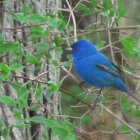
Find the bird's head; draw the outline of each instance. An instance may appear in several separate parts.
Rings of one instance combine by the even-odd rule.
[[[71,45],[72,51],[72,55],[75,57],[84,57],[90,55],[92,55],[98,52],[98,51],[95,46],[91,43],[85,40],[80,40],[75,42]]]

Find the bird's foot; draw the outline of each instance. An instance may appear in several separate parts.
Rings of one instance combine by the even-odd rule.
[[[85,81],[83,81],[78,84],[80,88],[81,87],[82,88],[85,83]]]

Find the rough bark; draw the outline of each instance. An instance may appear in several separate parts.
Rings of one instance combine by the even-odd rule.
[[[0,1],[0,9],[1,7],[0,14],[0,29],[21,27],[20,23],[14,20],[12,16],[8,11],[18,12],[20,11],[23,4],[29,5],[34,12],[41,13],[51,12],[53,13],[57,12],[58,7],[62,6],[60,0],[40,0],[42,1],[34,0],[25,0],[27,1],[21,0],[17,0],[13,1],[7,0],[5,1]],[[32,140],[30,139],[38,140],[40,136],[42,129],[40,125],[32,124],[32,128],[30,129],[22,129],[14,128],[7,139],[8,140]],[[4,35],[6,41],[14,41],[18,38],[22,38],[24,41],[24,45],[25,51],[27,46],[32,45],[27,36],[26,30],[27,32],[28,30],[26,29],[22,29],[22,32],[18,32],[14,31],[8,32],[6,31],[1,33]],[[60,103],[59,94],[56,92],[51,99],[53,103],[53,104],[45,106],[47,107],[47,111],[43,111],[46,110],[42,107],[43,112],[42,115],[48,117],[51,113],[55,114],[59,114]],[[16,121],[13,115],[12,109],[3,105],[0,105],[0,118],[4,118],[5,126],[8,126],[15,123]],[[26,64],[24,65],[26,66],[23,71],[20,71],[16,73],[16,75],[23,76],[28,76],[35,77],[37,74],[35,70],[35,65],[29,66]],[[0,83],[0,95],[6,95],[11,96],[15,98],[17,98],[15,92],[9,85],[4,83]],[[44,75],[42,79],[49,80],[57,82],[59,80],[59,76],[60,72],[59,69],[53,71],[48,74]],[[46,69],[50,69],[54,66],[51,66],[44,58],[44,63],[42,64],[42,68],[40,72],[46,71]],[[36,114],[41,114],[41,112],[30,112],[26,110],[23,111],[23,116],[27,117],[31,117]],[[59,60],[60,59],[55,52],[51,51],[53,59]],[[10,59],[8,58],[2,58],[0,61],[3,63],[10,63]],[[27,54],[31,54],[34,52],[34,48],[29,49],[23,53]],[[24,84],[29,81],[28,80],[18,79],[14,79],[21,82]],[[42,85],[42,93],[43,95],[46,91],[46,85]],[[51,136],[51,131],[48,131],[48,136],[50,140],[52,139]],[[42,103],[47,102],[49,101],[44,101],[42,97]],[[52,140],[58,140],[59,138],[57,137]],[[30,93],[31,99],[32,97],[32,93]],[[50,113],[45,113],[48,112]]]

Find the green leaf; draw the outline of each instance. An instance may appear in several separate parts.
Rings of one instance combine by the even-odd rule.
[[[126,134],[130,134],[131,132],[131,131],[126,125],[122,125],[120,128],[122,132]]]
[[[58,30],[63,32],[66,28],[66,23],[63,19],[59,19],[58,22],[57,28]]]
[[[58,91],[60,87],[60,83],[52,82],[54,81],[49,81],[49,85],[48,88],[49,90],[55,92],[53,91]]]
[[[51,98],[54,93],[54,92],[58,91],[60,87],[60,83],[56,83],[52,81],[47,82],[50,84],[47,86],[47,92],[46,90],[47,95],[46,93],[45,97],[47,99]]]
[[[15,104],[14,98],[13,100],[11,97],[7,96],[0,96],[0,102],[8,106],[14,106]]]
[[[106,12],[102,12],[99,14],[105,17],[109,16],[108,15],[108,13]]]
[[[47,19],[46,24],[47,22],[47,25],[53,28],[57,28],[56,29],[60,28],[61,24],[62,24],[62,20],[60,20],[60,19],[56,17],[52,17],[48,16]]]
[[[0,47],[3,43],[4,45],[4,39],[2,34],[0,32]]]
[[[114,17],[116,10],[113,6],[110,10],[109,15],[109,17]]]
[[[13,126],[11,127],[22,128],[31,128],[31,125],[29,124],[14,124],[10,126]]]
[[[60,46],[62,45],[62,41],[60,37],[59,36],[55,36],[54,39],[55,45],[59,47]]]
[[[1,132],[1,136],[3,136],[3,140],[4,140],[8,139],[7,138],[10,134],[9,135],[11,128],[10,126],[3,128]],[[6,139],[4,139],[4,138],[5,138]]]
[[[103,4],[105,11],[106,11],[110,10],[111,6],[110,0],[103,0]]]
[[[61,138],[61,140],[65,140],[67,138],[69,133],[68,132],[65,128],[61,127],[56,127],[58,128],[54,128],[53,135],[54,136],[59,135]]]
[[[1,62],[0,67],[0,79],[5,80],[6,80],[8,77],[9,79],[10,73],[11,75],[10,70],[7,64],[2,64]]]
[[[63,52],[62,47],[57,47],[56,46],[55,51],[57,54],[57,55],[61,56]]]
[[[104,46],[105,43],[106,42],[100,39],[97,39],[96,45],[99,49],[104,47],[105,45]]]
[[[42,88],[41,84],[38,84],[36,88],[36,92],[35,97],[36,100],[41,100],[43,95],[42,94],[42,90],[41,86]]]
[[[38,51],[47,51],[47,43],[45,42],[41,43],[38,43],[38,44],[34,46]]]
[[[55,128],[59,127],[59,125],[57,121],[52,119],[47,119],[45,122],[46,127],[49,128]]]
[[[32,103],[30,106],[30,110],[33,111],[37,112],[40,111],[40,104],[38,103],[39,104],[35,103]]]
[[[29,93],[28,89],[24,87],[18,83],[11,83],[11,85],[16,91],[18,96],[18,100],[19,99],[27,100],[28,94]]]
[[[32,23],[43,23],[47,22],[47,18],[44,16],[37,13],[34,14],[29,17],[28,16],[28,21]]]
[[[125,16],[125,9],[121,8],[119,8],[117,14],[117,18],[120,18]]]
[[[25,108],[28,107],[27,101],[29,92],[28,89],[17,83],[11,83],[11,85],[16,91],[18,97],[17,98],[18,107],[21,109],[25,107]]]
[[[135,45],[136,43],[134,39],[129,37],[130,38],[127,38],[121,41],[121,42],[123,46],[123,51],[128,54],[131,55],[133,55],[135,51]]]
[[[70,133],[69,133],[68,137],[65,139],[63,140],[77,140],[76,136],[74,135],[73,131]]]
[[[117,14],[117,18],[120,18],[124,16],[125,14],[125,9],[124,2],[121,0],[117,0],[118,7]]]
[[[20,65],[22,64],[13,63],[13,64],[9,66],[9,69],[13,71],[21,69],[22,69],[26,66]]]
[[[78,9],[82,11],[83,12],[82,15],[85,16],[89,15],[93,13],[92,9],[90,8],[86,5],[82,3],[80,3],[78,7]]]
[[[78,7],[79,9],[84,11],[85,10],[89,8],[85,5],[86,4],[81,3],[80,3]]]
[[[59,135],[60,139],[63,140],[76,140],[76,138],[73,132],[73,125],[66,121],[61,121],[59,122],[57,127],[53,127],[53,131],[52,134],[53,132],[52,136],[54,136]]]
[[[17,109],[18,110],[14,109],[13,114],[17,122],[18,121],[25,121],[24,117],[21,112]]]
[[[85,117],[82,117],[81,122],[83,124],[89,124],[91,122],[91,118],[87,115],[83,116]]]
[[[46,123],[46,121],[47,119],[41,116],[36,116],[29,118],[29,120],[35,123]]]
[[[97,0],[91,0],[91,2],[94,8],[97,4]]]
[[[130,113],[130,116],[138,120],[140,120],[140,110],[136,110],[138,109],[134,110]]]
[[[28,106],[27,100],[22,99],[18,99],[17,101],[18,105],[18,108],[22,109],[23,108],[27,108]]]
[[[2,119],[0,121],[0,132],[4,126],[4,123]]]
[[[140,140],[140,137],[138,137],[134,140]]]
[[[21,13],[14,13],[14,19],[18,21],[23,22],[25,20],[25,16],[23,12],[19,12]]]
[[[26,61],[31,64],[35,64],[38,63],[38,58],[36,56],[32,55],[27,55],[26,57]]]
[[[121,110],[122,112],[126,112],[130,110],[132,106],[132,105],[127,98],[123,97],[122,96],[120,100]]]
[[[44,31],[44,29],[42,27],[38,26],[36,27],[32,27],[31,30],[34,35],[42,35]]]
[[[23,15],[26,15],[30,13],[31,12],[31,8],[27,5],[24,4],[21,11],[25,14]]]
[[[16,51],[18,44],[14,42],[15,43],[11,42],[12,43],[9,42],[7,43],[1,44],[0,47],[0,53],[2,54],[6,52],[12,52]]]
[[[50,63],[55,66],[58,66],[59,65],[59,61],[54,59],[51,59]]]

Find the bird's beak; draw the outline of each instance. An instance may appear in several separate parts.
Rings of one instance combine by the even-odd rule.
[[[69,47],[67,48],[66,49],[67,52],[72,52],[72,48]]]
[[[71,49],[73,48],[69,47],[67,48],[66,49],[66,50],[71,51],[73,50]]]

